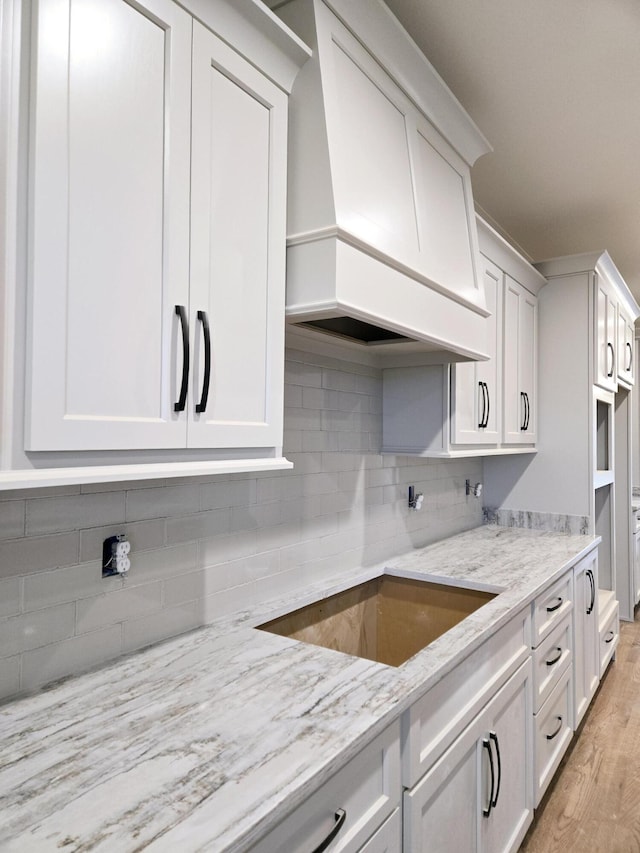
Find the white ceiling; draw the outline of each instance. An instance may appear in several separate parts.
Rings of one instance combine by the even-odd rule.
[[[640,0],[385,0],[495,148],[479,159],[471,172],[476,203],[534,260],[572,253],[607,249],[636,297],[640,299]]]

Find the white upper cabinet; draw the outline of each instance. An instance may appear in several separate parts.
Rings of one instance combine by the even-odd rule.
[[[15,186],[15,205],[25,207],[25,234],[19,217],[13,224],[15,242],[0,260],[26,272],[24,281],[10,282],[16,293],[27,292],[26,305],[18,297],[7,302],[15,312],[2,318],[5,340],[13,347],[0,402],[11,428],[3,433],[1,485],[31,485],[291,467],[282,457],[288,95],[298,70],[310,55],[307,47],[262,5],[252,0],[187,0],[182,6],[168,0],[40,0],[34,7],[31,38],[16,38],[8,66],[16,102],[29,118],[30,147],[15,127],[15,158],[0,161],[2,172],[29,170],[28,201]],[[31,58],[31,91],[21,80]],[[26,347],[13,329],[27,328]],[[4,100],[0,118],[12,117]]]
[[[377,0],[292,0],[274,3],[277,14],[314,48],[314,56],[298,77],[292,93],[288,205],[287,317],[289,321],[366,344],[370,348],[436,352],[467,358],[483,358],[487,312],[478,261],[477,236],[469,167],[490,146],[385,5]]]
[[[635,348],[634,344],[635,334],[634,321],[630,319],[625,307],[619,303],[617,309],[617,371],[618,381],[629,388],[635,384]]]
[[[188,444],[192,447],[274,446],[281,442],[282,428],[283,360],[284,242],[281,227],[286,215],[286,164],[281,153],[286,151],[287,97],[284,93],[207,29],[194,23],[191,203],[191,324],[195,328],[193,369],[189,407]]]
[[[583,292],[587,292],[592,320],[586,339],[589,343],[591,353],[589,382],[609,392],[617,391],[619,382],[628,389],[633,386],[635,377],[634,340],[634,323],[640,312],[640,308],[609,254],[605,252],[579,254],[546,260],[536,264],[536,268],[549,278],[554,278],[568,293],[572,287],[581,287]],[[575,284],[581,276],[581,285]]]
[[[383,451],[413,455],[447,457],[535,452],[537,408],[537,294],[545,283],[544,277],[482,220],[478,218],[485,299],[491,314],[485,321],[485,348],[490,358],[476,362],[455,362],[443,366],[430,364],[390,366],[383,370]]]
[[[606,279],[595,275],[595,383],[606,390],[615,391],[617,387],[617,362],[616,338],[617,308],[615,298]]]
[[[536,436],[537,401],[536,396],[537,374],[537,298],[508,275],[506,276],[504,295],[504,442],[508,444],[534,444]]]
[[[33,204],[31,222],[32,255],[28,347],[27,450],[75,450],[185,446],[185,426],[172,409],[176,395],[175,344],[178,322],[173,306],[188,305],[191,45],[191,16],[169,0],[150,0],[144,8],[119,0],[93,0],[77,3],[41,0],[38,10],[33,113]]]
[[[498,445],[501,436],[502,402],[502,312],[503,272],[494,264],[487,260],[483,265],[485,296],[488,308],[491,312],[491,317],[487,319],[487,349],[490,358],[486,361],[459,363],[452,366],[452,414],[451,419],[453,444],[483,444]]]

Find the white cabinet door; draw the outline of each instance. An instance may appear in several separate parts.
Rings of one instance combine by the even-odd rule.
[[[484,853],[506,853],[517,850],[533,815],[533,728],[531,675],[530,662],[526,663],[500,691],[488,706],[486,723],[490,748],[494,749],[496,783],[491,813],[481,821],[480,850]],[[484,746],[483,753],[488,756],[488,749]]]
[[[120,0],[40,0],[36,20],[30,223],[32,253],[28,330],[25,447],[29,450],[91,450],[185,446],[185,418],[174,411],[180,366],[175,363],[180,329],[174,306],[188,304],[191,44],[191,17],[169,0],[147,0],[133,4]]]
[[[617,306],[617,357],[616,359],[618,380],[622,382],[628,387],[634,385],[634,325],[627,316],[621,305]]]
[[[405,824],[404,849],[417,853],[451,853],[481,851],[485,853],[500,853],[517,850],[533,815],[532,790],[532,735],[531,664],[529,660],[521,666],[418,784],[405,793]]]
[[[599,682],[600,661],[598,617],[598,585],[597,548],[593,553],[578,563],[575,569],[574,650],[574,710],[574,730],[578,726],[594,695]]]
[[[479,810],[488,807],[490,796],[490,783],[481,788],[479,778],[480,727],[472,723],[421,781],[404,795],[404,849],[416,853],[472,853],[477,850]]]
[[[634,553],[635,557],[634,562],[634,605],[640,601],[640,531],[634,535]]]
[[[191,245],[191,326],[195,330],[188,438],[189,447],[275,446],[281,443],[283,377],[286,148],[286,95],[257,70],[204,27],[194,23]],[[205,334],[205,322],[209,328],[209,344]],[[211,372],[207,382],[206,358]]]
[[[508,444],[535,444],[537,411],[536,389],[537,383],[537,298],[509,276],[505,274],[504,303],[504,337],[503,346],[504,428],[503,441]]]
[[[595,383],[607,390],[615,391],[617,387],[616,356],[616,327],[617,317],[616,312],[617,306],[611,295],[606,282],[596,274],[595,277]]]
[[[488,260],[481,258],[483,265],[483,277],[486,305],[491,314],[487,321],[487,351],[490,357],[488,361],[459,363],[452,366],[452,434],[451,439],[453,444],[468,444],[497,445],[500,440],[500,433],[502,401],[502,354],[501,350],[502,334],[502,271]]]

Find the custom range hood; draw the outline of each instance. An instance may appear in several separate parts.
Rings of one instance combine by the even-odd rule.
[[[290,103],[290,114],[286,321],[383,351],[419,351],[432,353],[433,360],[447,361],[486,358],[486,308],[478,258],[477,236],[469,167],[491,147],[394,16],[380,0],[273,0],[268,4],[314,51],[296,79]]]

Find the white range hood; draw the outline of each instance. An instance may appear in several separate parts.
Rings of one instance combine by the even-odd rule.
[[[469,168],[490,146],[397,20],[380,0],[271,0],[272,9],[313,49],[314,55],[298,75],[291,98],[290,113],[287,281],[287,322],[342,337],[370,348],[430,352],[435,360],[486,359],[486,308],[479,270],[476,227]]]

